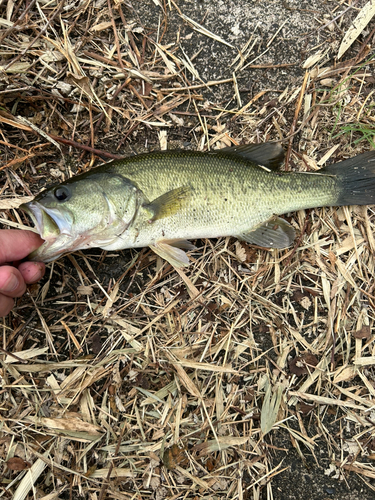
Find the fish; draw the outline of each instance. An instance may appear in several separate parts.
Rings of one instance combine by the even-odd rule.
[[[176,267],[188,266],[190,262],[187,252],[195,248],[189,240],[232,236],[247,243],[267,248],[283,249],[292,245],[295,238],[295,230],[281,215],[299,210],[325,206],[368,205],[375,203],[375,151],[369,151],[313,172],[284,171],[280,169],[284,158],[284,151],[280,143],[267,142],[260,144],[249,144],[205,152],[181,150],[158,151],[136,155],[106,163],[44,190],[31,201],[20,206],[33,221],[36,229],[45,242],[29,256],[30,260],[49,262],[69,252],[96,247],[110,251],[132,248],[150,247],[155,253]]]

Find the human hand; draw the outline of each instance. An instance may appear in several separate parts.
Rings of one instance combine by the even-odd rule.
[[[17,262],[42,245],[43,241],[36,233],[30,231],[12,230],[0,230],[0,317],[6,316],[10,311],[14,304],[14,298],[22,296],[26,290],[26,284],[31,284],[36,282],[43,277],[45,270],[45,264],[37,262],[23,262],[18,265]],[[9,264],[16,263],[13,265]]]

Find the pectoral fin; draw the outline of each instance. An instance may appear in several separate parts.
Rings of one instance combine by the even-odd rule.
[[[150,213],[150,221],[154,221],[160,219],[174,215],[176,213],[182,209],[190,197],[192,189],[188,186],[183,186],[172,190],[164,194],[157,198],[149,204],[144,205],[144,209]]]
[[[278,217],[273,217],[266,222],[246,233],[242,233],[235,236],[240,240],[246,241],[246,242],[260,246],[270,248],[276,248],[280,249],[288,247],[293,243],[295,236],[295,232],[292,226],[286,221]]]
[[[149,247],[158,255],[170,263],[173,267],[184,267],[189,265],[189,259],[187,255],[184,250],[175,246],[179,241],[168,242],[170,241],[159,241]],[[188,242],[183,241],[182,244],[183,245]]]

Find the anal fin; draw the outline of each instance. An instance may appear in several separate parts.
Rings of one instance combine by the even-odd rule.
[[[268,220],[268,221],[257,226],[248,232],[239,234],[235,236],[239,239],[258,246],[269,248],[275,248],[282,249],[291,246],[295,238],[295,232],[292,226],[288,222],[281,218],[275,216]]]

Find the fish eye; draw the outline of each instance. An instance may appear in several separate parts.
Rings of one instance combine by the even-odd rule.
[[[57,200],[61,202],[65,201],[69,199],[71,195],[71,192],[69,188],[65,186],[59,186],[61,187],[57,187],[54,191],[54,195]]]

